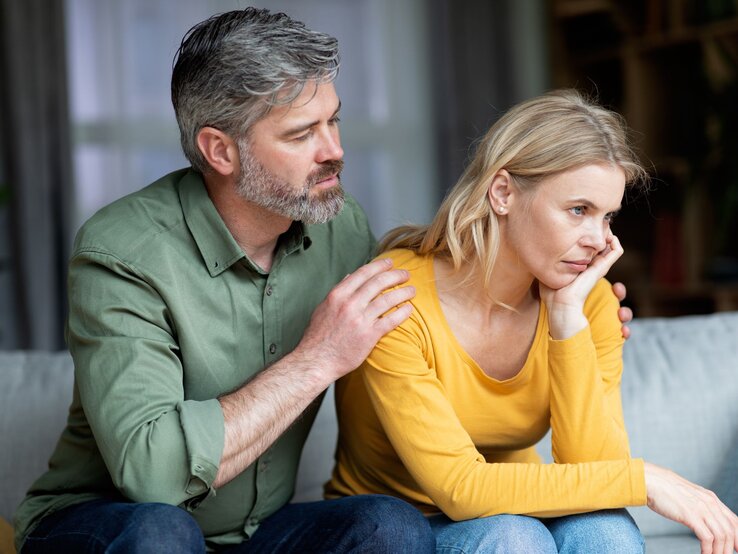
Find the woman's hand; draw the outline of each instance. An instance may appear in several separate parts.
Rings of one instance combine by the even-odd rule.
[[[690,482],[671,471],[653,464],[645,462],[645,473],[648,507],[663,516],[686,526],[692,530],[700,541],[702,554],[731,554],[738,551],[738,516],[725,506],[713,492]]]
[[[588,323],[583,313],[584,304],[592,289],[599,280],[604,277],[612,266],[622,255],[624,251],[618,238],[610,232],[606,240],[607,244],[606,248],[595,256],[589,266],[568,285],[557,290],[551,289],[539,283],[540,295],[546,306],[548,313],[550,335],[557,340],[562,340],[572,336],[586,327]]]

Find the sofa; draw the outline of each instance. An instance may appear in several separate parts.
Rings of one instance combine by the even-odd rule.
[[[626,342],[622,389],[625,420],[629,431],[632,454],[672,469],[687,478],[715,491],[728,506],[738,512],[738,312],[664,319],[659,318],[636,320],[632,323],[633,337]],[[0,519],[0,553],[13,552],[8,523],[29,485],[43,471],[63,425],[72,390],[73,368],[68,353],[21,352],[0,352],[0,373],[3,385],[0,389]],[[336,427],[332,396],[329,390],[304,450],[294,500],[299,501],[318,499],[331,469]],[[648,554],[683,554],[700,552],[699,543],[685,527],[657,516],[644,507],[630,509],[645,536]],[[539,448],[546,458],[550,449],[545,438]]]

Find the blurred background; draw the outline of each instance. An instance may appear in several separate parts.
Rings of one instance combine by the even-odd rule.
[[[185,164],[168,90],[173,56],[188,28],[213,14],[254,5],[284,12],[338,38],[343,61],[336,85],[342,100],[342,138],[346,156],[343,184],[363,205],[378,236],[402,222],[427,222],[464,166],[475,140],[511,105],[554,87],[577,87],[626,116],[644,162],[651,168],[655,186],[648,196],[629,197],[614,226],[627,251],[609,276],[627,284],[630,303],[639,318],[738,310],[738,0],[262,0],[1,0],[0,26],[0,348],[63,349],[66,265],[73,237],[82,222],[102,206]]]

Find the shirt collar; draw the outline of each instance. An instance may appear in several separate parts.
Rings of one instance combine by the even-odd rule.
[[[207,269],[212,277],[219,275],[242,258],[252,270],[262,273],[264,272],[251,260],[244,253],[229,231],[208,195],[202,176],[190,169],[179,183],[179,195],[186,223],[197,245]],[[307,250],[312,242],[309,232],[309,226],[295,220],[284,234],[280,236],[275,259],[279,259],[301,248]]]

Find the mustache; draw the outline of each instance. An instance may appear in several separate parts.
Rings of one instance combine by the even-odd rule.
[[[308,176],[307,181],[308,186],[311,187],[323,180],[334,175],[340,174],[344,166],[343,160],[331,160],[323,163],[321,166]]]

